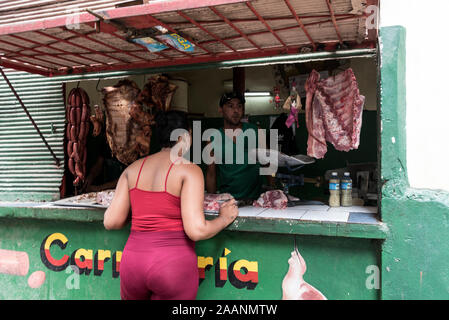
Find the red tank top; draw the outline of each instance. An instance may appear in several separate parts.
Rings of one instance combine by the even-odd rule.
[[[184,230],[182,222],[180,197],[171,194],[166,191],[168,175],[174,163],[171,164],[167,173],[165,181],[165,187],[164,191],[148,191],[137,188],[141,172],[146,159],[146,157],[142,163],[137,179],[135,187],[129,190],[130,194],[130,199],[132,211],[132,215],[131,230],[138,231],[179,231]]]

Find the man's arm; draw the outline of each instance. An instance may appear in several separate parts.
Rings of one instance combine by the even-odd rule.
[[[275,188],[276,186],[276,182],[275,177],[272,176],[274,175],[268,175],[267,178],[267,182],[270,187]]]

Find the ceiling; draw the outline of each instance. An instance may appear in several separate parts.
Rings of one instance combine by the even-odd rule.
[[[20,0],[16,1],[0,1],[0,66],[50,76],[96,72],[171,66],[295,54],[306,52],[331,51],[342,49],[375,48],[377,39],[377,28],[367,28],[367,22],[373,21],[372,11],[366,10],[369,5],[378,6],[378,0],[195,0],[115,1],[57,1],[43,0],[37,1]],[[166,49],[152,53],[143,45],[129,41],[131,36],[141,33],[140,37],[154,34],[156,25],[165,28],[166,34],[176,33],[193,45],[193,51],[186,51],[172,42],[159,39]]]

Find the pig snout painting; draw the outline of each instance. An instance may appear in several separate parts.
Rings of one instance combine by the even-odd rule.
[[[288,261],[289,265],[289,268],[283,280],[282,285],[282,300],[327,300],[327,298],[318,290],[304,280],[303,276],[306,271],[306,265],[305,261],[298,251],[291,251],[291,256]]]

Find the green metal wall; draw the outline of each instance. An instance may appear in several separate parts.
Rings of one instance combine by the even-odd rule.
[[[56,167],[52,156],[14,95],[2,77],[0,81],[0,199],[4,201],[51,200],[58,199],[64,165],[64,154],[63,143],[65,124],[65,109],[62,88],[62,82],[41,76],[10,70],[4,70],[8,78],[21,98],[37,125],[61,163],[61,168]]]
[[[440,190],[431,190],[410,188],[407,174],[406,149],[406,30],[402,27],[381,28],[382,53],[381,84],[381,121],[382,125],[381,144],[381,161],[382,197],[381,206],[382,218],[389,228],[389,233],[382,246],[382,268],[381,273],[382,299],[449,299],[449,192]],[[391,137],[395,137],[395,143],[392,143]]]

